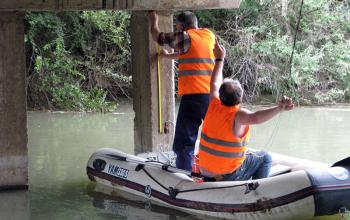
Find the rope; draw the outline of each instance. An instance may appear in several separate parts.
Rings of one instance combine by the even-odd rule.
[[[158,107],[159,129],[159,133],[162,134],[164,130],[163,128],[163,124],[162,119],[163,121],[162,108],[162,104],[161,83],[161,72],[160,55],[160,47],[158,44],[157,49],[157,69],[158,87]]]
[[[168,191],[169,189],[156,180],[151,174],[146,171],[144,167],[140,168],[155,182],[164,189]]]
[[[254,185],[254,183],[246,183],[237,185],[224,186],[220,187],[210,187],[194,189],[186,190],[181,191],[173,188],[174,187],[167,187],[162,184],[155,178],[142,166],[141,168],[146,174],[148,176],[156,183],[161,187],[167,191],[169,192],[174,191],[176,192],[175,198],[177,194],[191,192],[199,191],[210,190],[220,189],[233,188],[243,186],[249,187],[252,184]],[[257,183],[257,185],[256,188],[258,185]],[[246,191],[247,193],[247,190]]]
[[[278,132],[280,124],[281,118],[280,120],[281,116],[282,113],[279,113],[278,118],[277,117],[275,124],[274,122],[274,127],[268,140],[267,140],[265,145],[263,146],[268,146],[268,145],[272,146],[273,142],[273,141],[275,137]]]
[[[300,27],[300,23],[302,16],[302,10],[304,2],[304,0],[301,0],[301,3],[299,11],[297,23],[296,30],[294,35],[292,51],[290,58],[289,65],[289,76],[291,79],[292,71],[292,64],[294,55],[295,47],[296,47],[297,35]],[[272,146],[273,140],[274,138],[279,129],[280,121],[281,114],[280,114],[276,122],[272,133],[271,134],[270,138],[267,141],[266,145],[269,144],[271,144]],[[293,90],[293,95],[295,95],[296,91],[294,86],[292,86]]]
[[[290,76],[291,78],[292,68],[292,63],[294,55],[294,53],[296,45],[297,35],[299,30],[301,18],[302,16],[302,10],[304,2],[304,0],[301,0],[301,4],[298,17],[297,25],[294,37],[293,46],[291,55],[289,63],[290,71],[289,70]]]

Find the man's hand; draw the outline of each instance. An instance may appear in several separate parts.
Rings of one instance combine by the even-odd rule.
[[[226,49],[219,43],[217,39],[216,38],[215,45],[215,46],[213,50],[214,55],[216,59],[224,59],[226,55]]]
[[[160,51],[159,57],[160,56],[162,58],[173,59],[177,59],[178,53],[176,52],[170,52],[167,50],[162,48]]]
[[[164,58],[169,56],[170,54],[168,50],[162,48],[160,51],[160,57]]]
[[[151,33],[153,40],[157,42],[158,41],[158,37],[160,33],[160,31],[158,25],[159,16],[158,15],[155,11],[150,11],[148,15],[151,29]]]
[[[278,106],[283,110],[284,110],[288,111],[293,109],[294,105],[291,98],[287,97],[288,96],[283,96],[278,103]]]
[[[224,65],[223,59],[225,58],[226,52],[225,48],[217,41],[217,39],[216,38],[215,45],[213,51],[214,55],[216,59],[213,71],[211,76],[210,87],[210,100],[212,100],[214,98],[218,98],[219,96],[219,89],[223,81],[223,73],[222,75],[223,67],[223,63]]]
[[[158,13],[157,15],[156,11],[151,11],[151,13],[150,11],[148,15],[149,19],[149,20],[152,26],[153,26],[158,24],[159,18]]]

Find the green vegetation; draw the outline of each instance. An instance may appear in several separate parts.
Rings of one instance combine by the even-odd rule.
[[[301,0],[289,1],[288,10],[286,16],[282,16],[281,0],[244,0],[239,10],[202,11],[197,14],[203,26],[213,24],[216,31],[223,39],[228,50],[227,68],[226,75],[239,79],[245,86],[248,101],[253,101],[262,94],[272,94],[277,97],[282,94],[293,96],[298,101],[303,104],[320,103],[344,102],[350,99],[350,12],[350,2],[326,0],[309,0],[304,2],[301,21],[296,43],[292,64],[289,66]],[[212,15],[219,18],[221,23],[211,19]]]
[[[26,15],[27,25],[26,43],[27,63],[28,106],[36,108],[65,109],[80,111],[110,111],[115,109],[117,97],[121,95],[128,96],[131,85],[131,78],[128,72],[130,56],[130,37],[127,30],[129,26],[130,15],[125,12],[74,12],[52,13],[30,13]]]
[[[289,65],[301,0],[289,0],[286,16],[282,16],[282,0],[244,0],[239,10],[208,10],[196,12],[202,27],[208,27],[214,30],[224,42],[228,52],[225,75],[240,79],[245,88],[247,101],[255,101],[262,95],[272,95],[277,98],[280,94],[290,95],[303,104],[345,102],[350,99],[350,0],[307,0],[304,4],[292,65]],[[99,12],[28,13],[26,17],[27,86],[29,107],[45,109],[66,109],[80,111],[110,111],[115,109],[118,98],[124,96],[129,97],[131,92],[130,59],[130,14],[126,12]]]

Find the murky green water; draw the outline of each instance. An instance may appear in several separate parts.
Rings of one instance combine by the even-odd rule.
[[[42,112],[28,112],[29,181],[30,187],[28,192],[13,192],[0,194],[0,219],[71,219],[75,220],[86,219],[190,219],[198,217],[171,210],[153,206],[149,208],[146,204],[134,202],[117,197],[110,197],[93,192],[93,186],[86,176],[85,171],[86,162],[93,151],[102,147],[112,147],[129,153],[133,153],[133,116],[131,104],[121,105],[117,113],[113,114],[46,113]],[[279,153],[330,163],[334,162],[350,155],[349,146],[350,116],[350,107],[337,107],[331,108],[321,107],[319,108],[298,108],[291,112],[286,112],[268,123],[253,127],[251,147],[263,149]]]

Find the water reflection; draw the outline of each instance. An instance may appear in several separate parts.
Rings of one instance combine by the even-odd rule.
[[[91,183],[87,188],[87,193],[92,199],[92,203],[94,207],[104,210],[106,214],[111,214],[116,217],[121,219],[140,220],[148,219],[161,220],[171,220],[194,219],[199,219],[194,216],[171,209],[158,206],[150,203],[150,201],[144,200],[136,197],[130,194],[123,192],[117,192],[102,186],[98,184]]]

